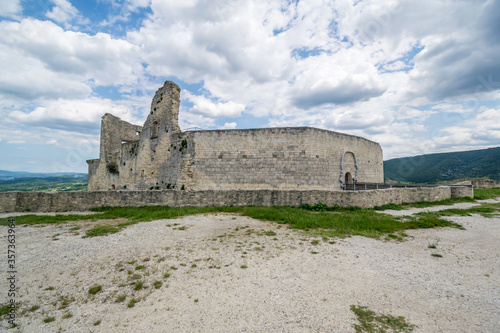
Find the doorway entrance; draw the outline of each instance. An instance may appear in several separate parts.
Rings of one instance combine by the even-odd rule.
[[[350,172],[347,172],[345,175],[345,184],[353,184],[353,181],[352,176]]]

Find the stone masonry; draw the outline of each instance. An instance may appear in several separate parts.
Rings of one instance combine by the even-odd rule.
[[[99,159],[89,160],[88,190],[191,190],[195,191],[210,190],[309,190],[340,191],[345,183],[383,183],[383,154],[379,144],[360,137],[308,127],[290,128],[273,128],[234,130],[181,131],[178,122],[180,88],[174,82],[168,81],[156,92],[152,102],[150,112],[143,126],[132,125],[110,114],[104,114],[101,124],[101,143]]]

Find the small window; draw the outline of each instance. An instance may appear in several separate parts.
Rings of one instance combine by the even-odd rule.
[[[112,189],[115,190],[115,184],[112,184]]]
[[[137,131],[136,132],[136,136],[139,136],[141,132]]]
[[[144,177],[144,170],[141,170],[141,177]]]
[[[158,123],[159,122],[155,121],[153,123],[151,135],[151,138],[156,138],[158,135]]]

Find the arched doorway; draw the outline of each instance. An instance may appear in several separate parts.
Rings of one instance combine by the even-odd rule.
[[[348,184],[353,184],[353,181],[352,176],[350,172],[347,172],[345,175],[345,184],[350,185]]]

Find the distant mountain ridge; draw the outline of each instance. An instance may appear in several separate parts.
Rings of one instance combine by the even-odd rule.
[[[38,178],[59,177],[82,176],[86,176],[86,173],[63,172],[55,173],[35,173],[20,171],[14,171],[0,170],[0,180],[8,180],[22,178]]]
[[[500,180],[500,147],[486,149],[457,152],[428,154],[411,157],[391,159],[384,162],[384,171],[385,177],[398,182],[421,183],[433,183],[468,178],[476,178],[487,177],[496,180]]]

